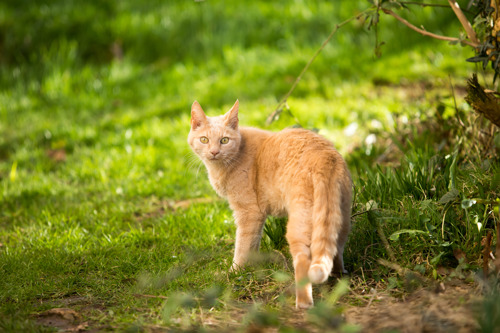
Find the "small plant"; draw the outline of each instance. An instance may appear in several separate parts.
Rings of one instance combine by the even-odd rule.
[[[269,251],[272,250],[282,251],[287,245],[286,236],[286,230],[287,218],[279,218],[269,217],[266,222],[264,226],[263,235],[263,248]]]

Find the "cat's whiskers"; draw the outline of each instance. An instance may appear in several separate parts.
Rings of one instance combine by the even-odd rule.
[[[193,171],[196,167],[196,171],[195,176],[197,178],[200,170],[203,165],[203,163],[200,159],[195,153],[191,152],[188,152],[184,157],[186,168],[184,172],[186,176],[189,171]]]
[[[202,161],[200,161],[200,162],[197,169],[196,174],[196,176],[194,177],[198,178],[199,172],[202,166],[204,165]]]
[[[192,170],[195,166],[196,167],[199,161],[199,159],[194,156],[190,156],[189,158],[184,161],[186,161],[185,166],[186,164],[186,171]]]

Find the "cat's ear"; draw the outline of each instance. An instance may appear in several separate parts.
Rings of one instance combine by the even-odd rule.
[[[194,130],[201,126],[203,124],[207,122],[207,118],[200,104],[196,101],[192,104],[191,113],[191,128]]]
[[[233,106],[224,116],[225,121],[225,125],[235,130],[238,129],[238,121],[239,123],[238,116],[239,102],[237,99],[235,103]]]

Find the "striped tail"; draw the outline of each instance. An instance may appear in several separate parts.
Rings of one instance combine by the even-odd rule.
[[[319,176],[313,177],[314,185],[314,198],[312,224],[311,255],[312,259],[310,267],[308,271],[308,276],[311,282],[316,284],[325,282],[333,268],[333,259],[337,254],[337,246],[338,236],[342,226],[341,194],[339,181],[333,179],[329,180],[329,178]]]

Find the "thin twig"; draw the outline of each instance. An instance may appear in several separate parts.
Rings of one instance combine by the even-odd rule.
[[[396,257],[393,250],[390,245],[386,237],[382,227],[382,223],[380,223],[378,219],[377,219],[372,212],[372,215],[370,210],[368,213],[368,219],[371,224],[376,226],[377,230],[377,232],[382,242],[391,261],[396,262]]]
[[[282,252],[275,249],[272,250],[276,253],[282,258],[286,271],[290,271],[290,269],[288,265],[287,259],[286,258]]]
[[[500,271],[500,221],[497,221],[496,226],[496,259],[494,263],[495,263],[495,270],[497,275],[497,277]]]
[[[376,261],[382,265],[386,267],[390,268],[394,270],[399,274],[403,276],[405,276],[410,273],[417,277],[418,278],[422,281],[429,281],[429,279],[423,275],[416,271],[406,268],[402,267],[396,263],[380,258]]]
[[[370,291],[370,292],[372,295],[370,298],[368,303],[365,309],[365,313],[367,310],[371,305],[374,299],[377,295],[377,291],[376,290],[372,288]],[[373,291],[375,292],[372,292]]]
[[[134,294],[135,297],[145,298],[162,299],[168,299],[168,297],[160,295],[156,295],[140,294]]]
[[[278,105],[273,113],[269,115],[266,121],[267,124],[271,124],[282,112],[286,104],[288,99],[302,78],[304,74],[308,69],[312,63],[325,47],[338,30],[345,25],[356,19],[359,19],[369,11],[374,9],[370,8],[357,15],[350,18],[336,25],[332,31],[322,44],[320,48],[318,48],[314,54],[302,70],[294,82],[290,89]]]
[[[491,231],[488,231],[487,236],[485,242],[483,253],[483,278],[486,279],[488,278],[489,266],[489,258],[491,243],[492,235]]]
[[[406,5],[415,5],[423,7],[435,7],[448,8],[448,6],[447,5],[439,4],[426,3],[411,1],[401,1],[398,3]]]
[[[471,25],[461,10],[458,3],[454,0],[448,0],[449,3],[455,14],[459,20],[465,30],[470,41],[476,44],[479,44],[476,34]]]
[[[448,5],[442,4],[425,3],[412,1],[399,1],[398,3],[402,4],[403,5],[414,5],[422,7],[431,7],[446,8],[450,8]],[[466,9],[467,10],[462,10],[462,12],[471,13],[473,13],[472,12]]]
[[[383,231],[381,223],[377,223],[377,231],[382,242],[385,248],[390,259],[394,262],[396,262],[397,261],[393,250],[392,249]]]
[[[443,40],[453,42],[459,42],[471,46],[475,48],[479,47],[479,44],[474,42],[465,40],[461,40],[457,38],[439,35],[435,34],[419,28],[409,22],[392,11],[388,9],[382,9],[384,13],[392,16],[405,25],[411,29],[423,35],[434,38],[439,40]]]
[[[359,212],[356,213],[351,215],[351,218],[353,218],[353,217],[368,213],[368,212],[373,211],[377,211],[379,210],[375,208],[373,209],[367,210]]]

